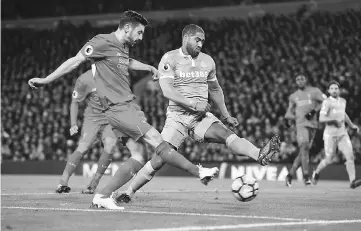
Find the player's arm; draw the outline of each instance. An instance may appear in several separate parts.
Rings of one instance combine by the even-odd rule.
[[[62,64],[52,73],[45,78],[34,78],[29,80],[29,85],[34,88],[41,85],[48,84],[68,73],[69,73],[78,67],[79,65],[87,60],[92,59],[92,60],[102,58],[104,57],[104,51],[107,46],[104,39],[103,40],[100,36],[96,36],[89,41],[89,42],[84,45],[82,49],[78,52],[76,56],[70,58]]]
[[[230,116],[230,115],[225,104],[224,95],[223,91],[217,79],[215,79],[211,81],[209,79],[208,84],[208,91],[210,100],[213,102],[220,111],[221,115],[223,120],[229,118]]]
[[[70,107],[70,117],[71,123],[70,134],[71,136],[77,133],[78,131],[77,120],[79,108],[79,102],[74,99],[73,98]]]
[[[152,65],[145,64],[134,59],[130,58],[129,61],[129,68],[130,70],[141,71],[148,71],[152,73],[153,74],[153,78],[154,80],[158,79],[157,75],[158,71],[155,67],[151,66]]]
[[[345,121],[351,128],[356,130],[358,132],[360,131],[359,127],[353,123],[347,114],[346,112],[345,114]]]
[[[81,82],[79,78],[78,78],[75,84],[74,90],[72,94],[72,101],[70,107],[70,118],[71,122],[70,135],[73,135],[77,133],[78,131],[77,120],[79,108],[79,103],[83,101],[84,101],[88,94],[86,85]]]
[[[160,86],[162,90],[164,97],[178,104],[182,105],[186,107],[191,108],[194,106],[194,102],[190,100],[184,96],[173,87],[174,79],[175,78],[160,76],[159,81]]]
[[[63,63],[53,72],[45,78],[34,78],[30,80],[29,81],[29,85],[32,87],[36,87],[39,85],[45,85],[50,83],[64,75],[68,73],[69,73],[75,69],[82,63],[87,60],[81,52],[77,52],[79,53],[75,56],[70,58]]]
[[[296,103],[294,102],[292,97],[289,98],[289,103],[288,108],[284,117],[285,119],[290,120],[295,120],[295,115]]]
[[[198,105],[196,101],[189,100],[189,99],[184,96],[178,91],[174,88],[174,82],[175,74],[173,61],[170,58],[168,54],[165,54],[162,58],[159,64],[158,70],[159,72],[159,83],[162,90],[164,96],[168,99],[178,104],[196,111],[202,111],[206,110],[207,107],[203,105]]]
[[[317,102],[316,106],[312,111],[308,113],[311,118],[314,114],[315,114],[319,112],[320,112],[320,109],[321,111],[323,101],[327,98],[325,94],[323,94],[321,90],[317,88],[316,87],[315,97],[315,101]]]
[[[208,89],[209,96],[210,100],[214,103],[219,110],[220,110],[222,119],[226,120],[231,117],[229,113],[225,104],[224,95],[223,91],[217,79],[216,74],[216,67],[215,63],[213,59],[211,59],[211,62],[212,68],[210,72],[207,77]]]

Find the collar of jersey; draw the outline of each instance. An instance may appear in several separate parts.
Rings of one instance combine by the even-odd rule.
[[[116,38],[115,32],[110,33],[112,34],[113,40],[118,46],[125,46],[125,44],[120,42],[117,37]]]
[[[179,48],[179,52],[182,57],[185,57],[189,59],[189,61],[190,59],[192,63],[192,67],[195,67],[195,61],[192,57],[191,55],[185,55],[182,50],[183,49]]]
[[[334,97],[330,96],[329,97],[330,99],[334,101],[338,101],[339,99],[340,98],[335,99]]]
[[[190,56],[192,55],[185,55],[182,50],[182,48],[179,48],[179,52],[182,57],[186,57],[190,59],[194,59]]]

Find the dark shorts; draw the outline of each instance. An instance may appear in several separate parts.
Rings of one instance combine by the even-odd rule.
[[[302,126],[298,126],[296,132],[297,137],[297,141],[298,145],[300,145],[304,143],[308,143],[311,147],[314,141],[317,129],[315,128],[308,127]]]
[[[120,138],[129,137],[136,141],[149,131],[153,127],[147,123],[147,120],[144,114],[138,105],[134,103],[126,103],[128,104],[117,105],[113,105],[109,106],[105,113],[109,123],[111,125],[116,136]]]

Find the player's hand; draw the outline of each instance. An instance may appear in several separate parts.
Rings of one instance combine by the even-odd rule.
[[[78,126],[76,125],[72,125],[72,127],[70,129],[70,135],[72,136],[78,133]]]
[[[311,120],[316,113],[316,111],[315,110],[311,110],[310,112],[305,115],[305,116],[307,120]]]
[[[232,117],[228,117],[224,119],[224,121],[227,125],[233,129],[234,128],[238,126],[239,124],[238,120],[236,118]]]
[[[210,111],[211,106],[208,102],[204,101],[202,102],[194,101],[192,102],[191,103],[191,108],[196,111],[201,112],[206,112]]]
[[[43,78],[33,78],[29,80],[28,83],[31,88],[36,89],[39,87],[40,87],[46,84]]]
[[[357,134],[358,133],[360,132],[360,128],[356,125],[354,124],[353,123],[350,127],[355,130],[356,130]]]
[[[151,66],[150,67],[150,72],[152,73],[152,77],[153,81],[155,81],[159,80],[159,76],[158,71],[155,67]]]

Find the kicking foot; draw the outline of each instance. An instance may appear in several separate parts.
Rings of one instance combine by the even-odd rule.
[[[355,181],[354,179],[350,185],[350,188],[354,189],[360,186],[361,186],[361,179],[355,179]]]
[[[292,187],[292,180],[293,178],[289,173],[286,177],[286,186],[288,187]]]
[[[316,171],[314,171],[311,178],[312,183],[315,185],[318,183],[320,176],[320,174],[315,172]]]
[[[275,134],[269,141],[269,142],[264,145],[259,152],[259,156],[257,160],[258,161],[260,165],[264,166],[270,163],[273,156],[275,154],[280,151],[280,144],[281,144],[279,135]]]
[[[69,193],[71,190],[72,189],[68,186],[63,185],[59,184],[57,187],[57,190],[56,188],[55,192],[60,194],[63,193]]]
[[[85,189],[83,189],[81,193],[84,194],[94,194],[95,193],[95,189],[94,189],[89,186]]]
[[[128,194],[124,193],[120,194],[120,195],[116,193],[114,193],[113,192],[112,197],[117,203],[127,203],[131,202],[131,198]]]
[[[209,182],[214,179],[215,176],[219,173],[219,169],[217,167],[211,168],[205,168],[200,165],[198,165],[199,171],[199,176],[201,181],[204,185],[208,185]]]
[[[104,197],[103,199],[103,195],[99,194],[95,194],[95,195],[92,201],[92,206],[91,204],[90,208],[103,208],[111,210],[124,210],[124,207],[117,206],[115,201],[114,201],[112,197]]]

